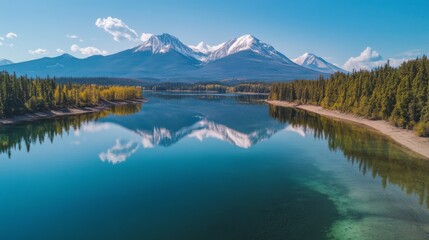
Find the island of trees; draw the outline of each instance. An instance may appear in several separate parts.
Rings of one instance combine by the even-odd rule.
[[[138,99],[142,99],[142,88],[133,86],[101,86],[90,84],[74,84],[70,83],[66,84],[57,83],[54,79],[49,78],[41,79],[30,79],[24,76],[19,77],[14,74],[10,74],[6,72],[0,72],[0,117],[11,116],[34,112],[68,108],[94,106],[98,105],[102,102],[109,101],[118,101]]]
[[[382,119],[387,120],[396,126],[415,130],[419,136],[429,136],[429,100],[428,96],[429,88],[429,62],[426,56],[403,63],[399,68],[390,67],[388,62],[385,66],[369,71],[363,70],[359,71],[355,71],[349,74],[339,73],[332,74],[328,79],[321,77],[316,81],[303,80],[286,83],[277,83],[272,85],[269,100],[276,100],[292,102],[296,102],[299,104],[308,104],[319,105],[327,109],[339,111],[347,113],[351,113],[371,119]]]

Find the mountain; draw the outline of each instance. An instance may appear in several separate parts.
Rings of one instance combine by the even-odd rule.
[[[258,80],[285,81],[297,79],[314,79],[320,76],[321,72],[314,71],[310,71],[296,64],[271,46],[265,43],[253,36],[247,34],[242,36],[220,44],[213,47],[201,44],[198,48],[202,53],[204,50],[207,57],[206,63],[201,66],[196,72],[200,78],[209,78],[216,75],[219,79],[234,80],[249,80],[247,79]]]
[[[202,42],[196,46],[187,46],[174,36],[167,34],[160,35],[149,35],[139,46],[110,55],[104,56],[98,55],[80,59],[67,54],[52,58],[47,57],[20,63],[0,66],[0,70],[6,70],[20,75],[25,74],[32,76],[81,77],[108,77],[142,79],[158,79],[162,81],[181,82],[236,80],[273,81],[285,81],[297,79],[317,79],[321,74],[326,75],[326,73],[300,66],[295,63],[269,45],[250,35],[245,35],[212,47]]]
[[[247,34],[237,38],[233,39],[218,46],[216,50],[208,54],[208,58],[212,61],[227,57],[240,52],[246,51],[250,51],[256,53],[262,57],[285,63],[291,63],[293,62],[276,50],[271,46],[267,44],[262,42],[258,39],[252,36]]]
[[[13,62],[7,59],[0,59],[0,66],[5,65],[13,64]]]
[[[61,71],[62,71],[76,62],[80,60],[68,54],[63,54],[63,55],[53,58],[46,57],[38,59],[20,63],[16,63],[7,65],[0,66],[1,69],[11,72],[15,72],[16,74],[21,75],[27,74],[29,76],[44,76],[49,75],[54,76]]]
[[[292,62],[288,63],[284,62],[284,61],[261,55],[250,50],[245,50],[226,56],[208,63],[197,70],[198,75],[202,78],[209,78],[216,75],[218,79],[229,80],[235,80],[280,81],[287,81],[299,79],[316,79],[323,73],[311,70],[300,66]]]
[[[161,35],[153,35],[134,50],[136,52],[143,51],[141,52],[149,51],[153,54],[160,54],[167,53],[171,51],[175,51],[187,57],[194,58],[200,60],[205,59],[205,54],[194,50],[189,47],[181,42],[180,40],[173,36],[165,33]]]
[[[188,46],[194,51],[202,53],[207,55],[221,47],[223,44],[224,43],[215,46],[211,46],[206,44],[207,43],[201,42],[195,46],[191,45]]]
[[[304,67],[317,71],[325,73],[331,73],[340,72],[347,73],[347,71],[336,66],[328,62],[322,58],[311,53],[306,53],[301,56],[293,60],[295,63]]]

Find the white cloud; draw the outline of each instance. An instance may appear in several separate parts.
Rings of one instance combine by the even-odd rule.
[[[382,57],[378,52],[373,50],[369,47],[368,47],[362,51],[359,56],[350,58],[344,63],[343,68],[348,71],[359,70],[369,70],[385,65],[389,60],[389,65],[393,67],[398,67],[404,62],[415,58],[414,56],[420,52],[420,50],[413,50],[407,51],[401,54],[402,57],[398,58],[389,58],[385,61]]]
[[[365,69],[363,70],[369,70],[384,64],[385,63],[382,58],[382,57],[377,51],[373,51],[370,47],[368,47],[362,51],[359,56],[350,58],[344,63],[343,67],[344,69],[349,71]]]
[[[107,32],[112,35],[114,40],[116,41],[127,40],[133,41],[138,40],[138,35],[135,30],[132,29],[127,26],[122,20],[117,18],[113,18],[109,16],[110,17],[104,18],[99,18],[97,19],[95,24],[98,28],[102,28],[103,29]]]
[[[91,56],[94,55],[107,55],[108,53],[107,51],[98,49],[99,48],[91,47],[92,46],[86,47],[82,47],[82,48],[75,44],[73,44],[70,48],[71,51],[74,52],[79,52],[83,55]]]
[[[412,59],[415,59],[413,58],[390,58],[388,59],[389,61],[389,65],[393,67],[397,67],[401,65],[404,62],[408,61]]]
[[[67,38],[73,39],[77,39],[80,38],[76,35],[66,35]]]
[[[420,49],[410,49],[412,50],[408,50],[403,52],[398,56],[405,57],[411,57],[415,58],[420,55],[422,55],[422,50]]]
[[[48,52],[46,51],[48,50],[39,48],[35,50],[28,50],[29,53],[35,55],[35,54],[42,55],[40,54],[45,54]]]
[[[152,35],[154,34],[146,33],[142,33],[140,40],[142,41],[146,41],[150,39],[150,37],[154,36]]]
[[[4,45],[2,44],[4,43],[0,42],[0,46]]]
[[[4,37],[0,36],[0,40],[4,40]]]
[[[66,37],[74,40],[78,40],[79,42],[83,42],[84,40],[78,36],[76,35],[66,35]]]
[[[80,47],[78,45],[74,44],[70,47],[70,49],[72,52],[76,52],[79,51]]]
[[[59,53],[64,53],[65,51],[61,49],[57,48],[59,49],[56,49],[56,52]]]
[[[18,35],[16,33],[10,32],[6,34],[6,38],[13,39],[18,37]]]

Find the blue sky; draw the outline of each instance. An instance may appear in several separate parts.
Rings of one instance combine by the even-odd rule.
[[[98,18],[104,19],[110,16],[118,19],[139,35],[143,33],[169,33],[176,36],[186,44],[196,44],[201,41],[214,45],[247,33],[251,34],[271,45],[290,58],[294,58],[306,52],[312,52],[328,60],[341,66],[353,56],[351,64],[360,64],[364,67],[374,65],[390,59],[394,61],[429,53],[429,1],[421,0],[398,1],[372,0],[334,0],[278,1],[273,0],[255,1],[250,0],[244,1],[238,0],[174,1],[170,0],[156,1],[90,1],[50,1],[46,0],[32,1],[16,0],[12,1],[0,0],[1,11],[0,18],[0,57],[18,62],[42,57],[59,55],[57,48],[78,57],[88,56],[83,54],[106,53],[110,54],[138,45],[140,41],[123,39],[119,41],[114,41],[113,36],[95,24]],[[69,38],[74,35],[79,38]]]

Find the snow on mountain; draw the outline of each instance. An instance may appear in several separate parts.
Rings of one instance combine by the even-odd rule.
[[[0,59],[0,66],[5,65],[13,64],[13,62],[7,59]]]
[[[270,45],[263,42],[251,35],[247,34],[242,36],[228,41],[222,44],[218,45],[218,49],[215,50],[209,54],[209,60],[212,61],[223,58],[230,55],[236,54],[236,53],[249,50],[262,56],[282,62],[287,63],[292,63],[292,61],[282,54],[276,50]]]
[[[322,58],[315,55],[315,54],[310,53],[306,53],[301,56],[297,58],[293,59],[293,62],[304,67],[321,72],[325,73],[346,72],[348,72],[328,62]]]
[[[20,75],[39,76],[96,77],[102,76],[141,79],[146,78],[169,81],[184,81],[188,82],[201,81],[244,80],[269,81],[287,81],[299,79],[317,79],[321,74],[328,75],[323,68],[312,69],[311,66],[301,66],[295,63],[271,46],[248,34],[214,46],[208,45],[202,42],[195,46],[187,46],[174,36],[165,33],[160,35],[142,34],[141,38],[142,42],[139,46],[113,54],[104,56],[95,56],[79,59],[69,55],[64,55],[52,58],[42,58],[19,63],[1,66],[0,70],[15,72]],[[321,62],[332,69],[336,66],[329,66],[322,58]]]
[[[148,35],[146,38],[148,40],[144,41],[139,47],[135,48],[135,52],[151,51],[154,54],[161,54],[166,53],[173,50],[185,56],[193,58],[200,60],[205,59],[206,55],[200,52],[195,51],[181,42],[180,40],[173,36],[165,33],[160,35]]]
[[[195,51],[198,52],[208,55],[214,51],[222,47],[223,43],[218,45],[212,46],[209,45],[203,42],[200,42],[197,46],[189,45],[190,48]]]

